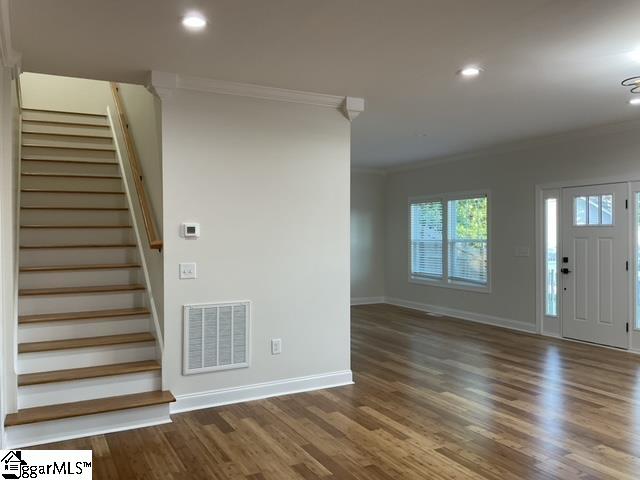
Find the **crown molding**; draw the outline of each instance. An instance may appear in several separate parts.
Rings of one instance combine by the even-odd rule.
[[[10,19],[9,0],[0,0],[0,61],[4,67],[12,68],[15,76],[19,73],[20,69],[21,57],[13,48],[12,41],[10,23]]]
[[[301,104],[311,105],[336,109],[342,111],[346,118],[351,121],[364,111],[365,103],[364,98],[338,96],[318,93],[308,92],[250,84],[232,82],[201,77],[186,76],[167,72],[151,71],[149,85],[152,90],[162,98],[172,91],[177,90],[185,90],[246,97]]]
[[[444,164],[463,161],[471,159],[480,159],[489,158],[493,155],[502,155],[572,140],[579,140],[585,138],[611,134],[628,131],[638,131],[640,127],[640,120],[635,119],[603,124],[527,138],[481,147],[477,149],[445,156],[437,156],[430,159],[393,166],[385,167],[385,171],[389,174],[403,173],[432,167]]]

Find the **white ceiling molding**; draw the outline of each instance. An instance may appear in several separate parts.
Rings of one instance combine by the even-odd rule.
[[[4,67],[12,68],[15,76],[20,72],[20,55],[13,49],[11,35],[10,21],[9,0],[0,0],[0,61]]]
[[[255,98],[278,101],[311,105],[337,109],[341,110],[350,121],[356,118],[365,108],[364,98],[338,96],[270,87],[252,84],[239,83],[200,77],[185,76],[166,72],[152,71],[150,75],[150,89],[164,99],[169,92],[178,89]]]

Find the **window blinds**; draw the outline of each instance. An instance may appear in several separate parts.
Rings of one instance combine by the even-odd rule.
[[[443,278],[443,203],[439,201],[418,203],[411,204],[411,265],[412,275],[420,277]]]

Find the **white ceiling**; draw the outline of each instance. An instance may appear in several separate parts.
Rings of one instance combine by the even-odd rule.
[[[630,93],[618,84],[625,76],[640,75],[640,63],[633,60],[628,52],[640,47],[640,0],[175,0],[15,0],[11,2],[13,46],[23,55],[23,70],[143,84],[150,69],[300,90],[365,97],[368,108],[353,124],[353,165],[365,167],[386,167],[431,159],[525,138],[640,117],[640,108],[627,105]],[[196,35],[183,30],[179,18],[190,9],[201,11],[211,22],[205,31]],[[456,76],[455,71],[467,63],[477,63],[485,69],[481,77],[468,82]]]

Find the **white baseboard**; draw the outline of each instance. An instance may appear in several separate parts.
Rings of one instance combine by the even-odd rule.
[[[176,395],[176,402],[171,405],[171,414],[176,413],[260,399],[335,387],[353,384],[352,371],[350,370],[288,379],[243,386],[182,395]]]
[[[385,297],[381,296],[377,297],[357,297],[351,298],[351,304],[352,306],[357,305],[363,305],[376,304],[385,303]]]
[[[396,298],[386,297],[386,303],[394,305],[447,316],[469,321],[496,326],[529,333],[536,333],[536,325],[524,322],[483,314],[471,312],[445,307],[420,303]]]

